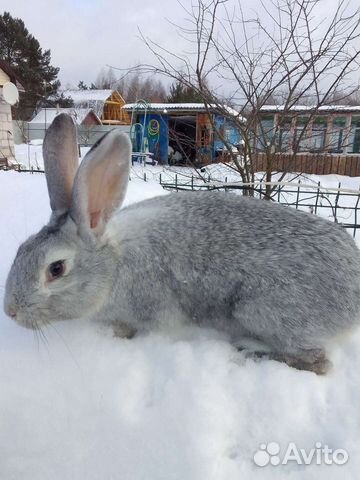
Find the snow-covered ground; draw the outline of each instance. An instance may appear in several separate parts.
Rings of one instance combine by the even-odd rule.
[[[359,406],[360,332],[356,332],[330,353],[335,368],[325,378],[293,369],[273,361],[253,361],[234,349],[218,333],[193,329],[137,337],[131,340],[115,339],[110,330],[81,320],[56,323],[45,331],[46,341],[38,341],[32,332],[18,326],[0,311],[0,480],[7,480],[116,480],[240,480],[275,479],[356,480],[360,469],[360,410]],[[42,174],[0,172],[1,237],[0,290],[1,301],[8,270],[19,244],[44,224],[49,216],[45,179]],[[308,453],[318,444],[312,463],[299,465],[292,459],[285,465],[256,466],[254,456],[262,445],[271,443],[269,450],[276,452],[275,441],[280,447],[280,461],[291,442]],[[145,182],[133,176],[129,186],[127,203],[164,193],[156,182]],[[319,452],[325,445],[332,449],[345,449],[350,459],[343,465],[324,465],[316,465]]]

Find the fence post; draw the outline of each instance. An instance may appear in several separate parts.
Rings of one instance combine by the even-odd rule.
[[[309,208],[311,214],[317,214],[322,211],[326,212],[330,209],[335,222],[339,224],[344,228],[349,230],[355,238],[360,227],[358,224],[360,204],[360,188],[356,191],[350,190],[342,192],[342,183],[338,182],[338,189],[330,188],[326,193],[322,191],[321,181],[319,181],[312,187],[305,185],[303,187],[302,180],[296,182],[289,182],[290,187],[286,190],[286,185],[277,185],[278,189],[274,188],[272,200],[277,200],[284,205],[298,209],[301,207]],[[192,191],[201,190],[222,190],[226,192],[237,189],[244,190],[250,188],[240,183],[235,185],[229,184],[228,177],[224,177],[223,182],[218,184],[200,183],[195,182],[196,177],[192,175],[189,183],[189,178],[184,177],[176,172],[171,183],[167,178],[164,182],[160,173],[158,179],[165,190],[176,190],[174,191],[189,190],[189,185]],[[256,196],[263,198],[264,192],[266,195],[266,188],[264,180],[260,180],[254,189]],[[343,209],[346,211],[351,211],[353,221],[347,223],[342,220],[338,221],[337,216],[338,211],[342,213]],[[342,205],[342,197],[347,201]],[[144,180],[147,181],[146,174],[144,172]],[[184,181],[179,180],[179,174]],[[312,193],[309,195],[308,187]],[[348,199],[352,200],[349,204]],[[302,196],[300,200],[300,192]]]
[[[355,206],[354,219],[354,226],[353,237],[355,238],[357,226],[357,218],[358,206],[360,198],[360,186],[359,188],[359,193],[357,197],[357,201]]]
[[[28,154],[28,166],[30,169],[31,161],[31,154],[30,143],[30,139],[29,134],[30,136],[29,125],[29,121],[27,124],[27,140],[28,150],[27,148]]]
[[[340,194],[341,182],[339,182],[338,186],[338,190],[337,194],[335,198],[335,202],[334,213],[335,223],[339,223],[337,221],[337,214],[338,202]]]
[[[300,186],[301,182],[299,179],[298,184],[297,192],[296,205],[296,209],[298,209],[299,198],[300,190]]]
[[[317,214],[317,210],[319,198],[320,192],[320,180],[318,183],[317,193],[315,205],[314,211],[316,215]]]

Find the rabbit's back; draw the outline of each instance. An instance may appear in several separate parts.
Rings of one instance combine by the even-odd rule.
[[[150,267],[147,276],[140,272],[139,285],[150,280],[153,290],[153,297],[166,295],[166,291],[171,289],[172,296],[193,319],[227,330],[234,335],[242,327],[256,336],[262,336],[265,329],[271,326],[273,335],[279,335],[285,327],[299,335],[305,329],[309,337],[314,334],[331,335],[357,321],[360,304],[360,254],[350,235],[337,225],[312,215],[267,202],[226,193],[188,192],[155,198],[124,209],[118,219],[121,233],[119,239],[120,244],[127,244],[129,250],[137,253],[126,257]]]

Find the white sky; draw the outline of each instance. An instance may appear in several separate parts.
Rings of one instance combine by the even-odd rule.
[[[88,83],[93,82],[101,69],[108,64],[122,68],[126,68],[142,62],[154,62],[152,55],[138,37],[139,27],[148,37],[174,51],[182,50],[186,44],[176,33],[175,27],[170,24],[167,19],[180,24],[184,22],[185,12],[176,0],[34,0],[1,0],[1,10],[7,10],[14,16],[22,18],[29,31],[38,39],[43,49],[51,48],[53,66],[60,66],[60,79],[64,87],[68,82],[76,86],[80,79]],[[242,8],[250,15],[251,9],[255,9],[260,0],[241,0]],[[329,7],[337,5],[337,0],[322,0],[322,8],[325,16]],[[183,0],[183,4],[189,8],[191,0]]]
[[[152,56],[139,38],[138,27],[154,40],[173,42],[175,48],[178,41],[174,34],[174,28],[166,21],[166,17],[175,20],[184,15],[182,8],[177,4],[176,0],[72,0],[31,0],[12,0],[6,5],[1,0],[2,10],[7,10],[14,16],[22,18],[29,31],[38,39],[42,48],[51,48],[52,64],[60,67],[60,79],[64,86],[69,82],[76,84],[81,79],[87,82],[94,81],[101,68],[109,64],[123,68],[143,62],[152,60]]]

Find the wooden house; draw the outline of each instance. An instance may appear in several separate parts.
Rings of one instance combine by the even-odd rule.
[[[316,154],[322,153],[344,155],[360,154],[360,106],[326,105],[321,106],[314,112],[311,106],[296,105],[284,113],[284,108],[280,105],[266,105],[261,108],[261,127],[264,134],[258,139],[256,147],[259,151],[264,149],[262,138],[273,138],[273,131],[277,135],[275,146],[279,152],[290,153],[295,151],[299,153]]]
[[[118,91],[109,89],[98,90],[96,89],[90,89],[88,90],[65,90],[63,93],[65,97],[70,97],[74,103],[74,108],[79,109],[77,108],[91,109],[97,116],[100,120],[102,125],[130,125],[130,117],[127,111],[122,108],[126,103]]]
[[[338,105],[323,105],[316,109],[310,106],[296,105],[285,111],[282,105],[266,105],[261,108],[258,134],[254,142],[255,159],[254,170],[263,171],[267,168],[267,149],[271,144],[272,166],[273,171],[283,171],[316,174],[334,174],[352,176],[360,176],[360,106]]]

